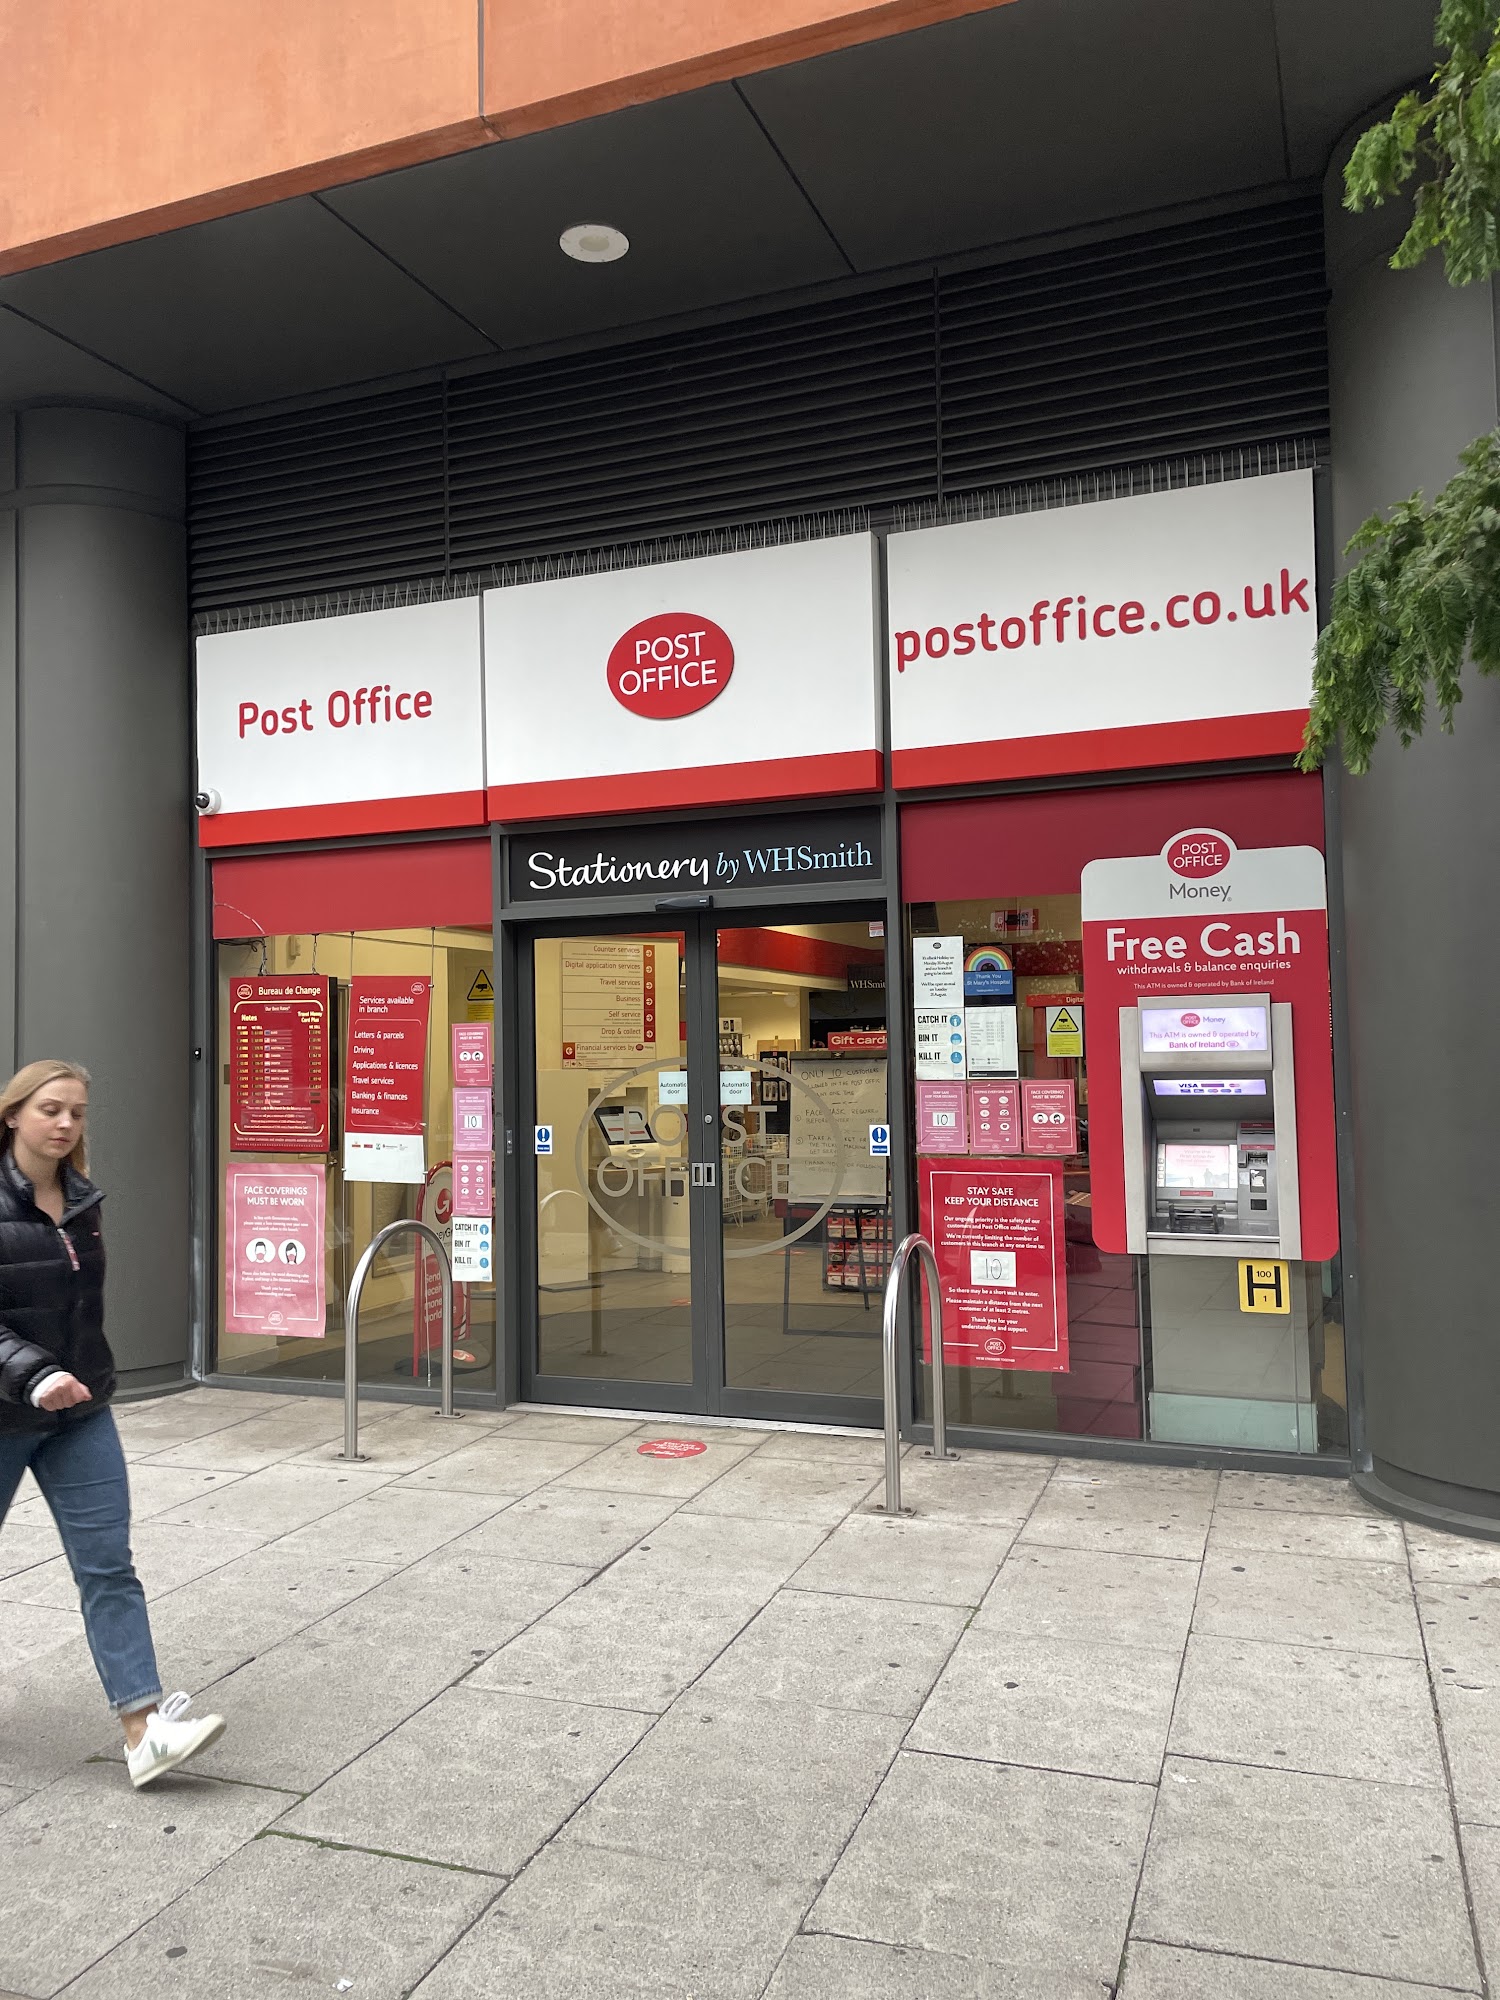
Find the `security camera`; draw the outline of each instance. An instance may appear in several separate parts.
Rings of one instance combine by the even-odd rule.
[[[218,813],[222,806],[222,797],[218,790],[206,789],[194,793],[194,804],[199,814],[207,816]]]

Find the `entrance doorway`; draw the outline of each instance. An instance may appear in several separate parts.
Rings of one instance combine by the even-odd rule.
[[[523,1234],[532,1262],[525,1289],[534,1307],[523,1351],[522,1393],[533,1400],[874,1425],[880,1421],[880,1305],[892,1247],[883,907],[848,905],[808,918],[807,905],[763,913],[687,914],[672,928],[601,924],[537,927],[522,954],[531,1001],[531,1103],[523,1127],[538,1133]]]

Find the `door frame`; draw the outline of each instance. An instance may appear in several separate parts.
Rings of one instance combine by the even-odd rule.
[[[732,1388],[725,1382],[725,1316],[721,1164],[718,931],[790,920],[845,922],[880,917],[887,925],[887,1025],[892,1011],[888,901],[879,884],[868,892],[811,898],[794,895],[750,903],[648,912],[594,907],[545,916],[508,912],[503,953],[497,950],[514,1030],[506,1089],[506,1162],[509,1167],[509,1321],[515,1332],[507,1375],[507,1399],[702,1417],[727,1417],[879,1428],[882,1413],[878,1397],[821,1396],[786,1390]],[[634,936],[653,930],[681,933],[686,987],[689,1162],[714,1167],[712,1185],[693,1187],[688,1195],[692,1379],[686,1383],[544,1375],[537,1368],[540,1332],[535,1154],[525,1142],[534,1127],[536,1109],[534,943],[542,938]],[[888,1111],[894,1121],[900,1094],[899,1080],[888,1083]]]

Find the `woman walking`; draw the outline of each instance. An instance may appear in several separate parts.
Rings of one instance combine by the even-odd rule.
[[[125,1461],[109,1403],[116,1375],[103,1324],[104,1250],[100,1224],[101,1191],[85,1177],[88,1072],[69,1061],[42,1061],[25,1066],[0,1092],[0,1524],[29,1466],[54,1517],[79,1593],[87,1638],[106,1696],[124,1728],[130,1781],[141,1788],[219,1739],[226,1725],[220,1716],[188,1717],[186,1694],[163,1701],[145,1599],[129,1548],[129,1496]]]

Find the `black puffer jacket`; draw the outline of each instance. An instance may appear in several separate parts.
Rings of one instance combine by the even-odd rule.
[[[33,1190],[8,1148],[0,1156],[0,1433],[48,1431],[90,1415],[112,1396],[115,1386],[114,1360],[104,1334],[103,1302],[105,1257],[100,1221],[101,1191],[69,1165],[61,1168],[66,1203],[60,1227],[36,1205]],[[93,1400],[60,1412],[38,1410],[27,1400],[32,1386],[57,1367],[73,1374],[90,1389]]]

